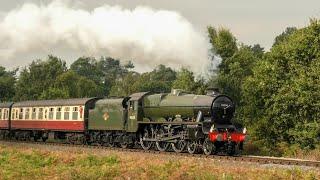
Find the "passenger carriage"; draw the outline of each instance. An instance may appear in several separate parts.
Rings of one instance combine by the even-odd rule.
[[[16,139],[27,139],[32,137],[36,140],[42,137],[43,141],[47,139],[49,135],[56,136],[66,136],[66,133],[71,132],[82,132],[86,129],[87,125],[88,115],[89,109],[92,108],[96,98],[82,98],[80,99],[47,100],[31,101],[18,102],[12,105],[11,116],[11,129],[15,134]]]
[[[10,128],[10,115],[11,107],[13,103],[0,103],[0,135],[1,137],[5,137],[9,132]]]

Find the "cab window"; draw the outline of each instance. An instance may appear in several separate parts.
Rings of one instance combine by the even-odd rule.
[[[138,102],[136,101],[130,101],[129,106],[131,111],[132,110],[136,110],[138,105]]]

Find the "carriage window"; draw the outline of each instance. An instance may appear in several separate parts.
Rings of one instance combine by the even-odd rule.
[[[23,108],[20,108],[19,113],[19,119],[23,119],[23,112],[24,112]]]
[[[61,119],[61,107],[58,107],[56,113],[56,119],[59,120]]]
[[[6,109],[2,110],[4,111],[3,114],[3,119],[8,119],[7,115],[8,117],[8,110]]]
[[[39,108],[38,117],[39,121],[41,119],[43,119],[43,108]]]
[[[15,112],[15,119],[18,119],[19,109],[16,109]]]
[[[6,118],[6,109],[2,109],[2,112],[0,109],[0,117],[1,115],[0,119],[1,119],[5,120]]]
[[[32,119],[36,119],[36,108],[32,108]]]
[[[69,115],[70,107],[65,107],[64,110],[64,120],[69,120]]]
[[[2,117],[2,109],[0,109],[0,120],[4,119]]]
[[[30,108],[26,108],[25,113],[25,119],[30,119]]]
[[[52,120],[53,118],[54,108],[49,108],[49,117],[48,118]]]
[[[11,116],[13,120],[14,118],[14,109],[12,109]]]
[[[77,120],[78,118],[78,107],[73,107],[72,118],[72,120]]]

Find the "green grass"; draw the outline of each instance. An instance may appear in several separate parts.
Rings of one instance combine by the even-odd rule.
[[[294,168],[290,169],[286,168],[272,167],[267,168],[254,165],[249,165],[232,162],[224,162],[191,158],[186,158],[148,154],[134,153],[115,152],[95,154],[79,150],[69,151],[58,150],[53,152],[48,150],[28,148],[15,146],[11,147],[0,145],[0,179],[55,179],[75,179],[79,180],[86,179],[177,179],[193,179],[197,180],[208,179],[212,180],[219,179],[229,180],[234,179],[320,179],[319,171],[313,170],[306,170],[298,168]]]
[[[70,158],[70,159],[66,156],[61,156],[58,154],[36,150],[26,151],[19,151],[16,149],[6,148],[2,148],[0,152],[0,171],[1,179],[47,179],[44,177],[54,177],[72,179],[97,179],[101,177],[106,177],[111,178],[119,175],[119,168],[118,166],[120,162],[119,158],[116,156],[99,157],[94,155],[81,155],[77,158]]]

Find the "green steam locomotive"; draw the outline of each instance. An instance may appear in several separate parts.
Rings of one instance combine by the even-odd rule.
[[[213,90],[209,91],[207,95],[200,95],[190,94],[178,89],[174,89],[171,93],[161,93],[157,94],[148,92],[135,93],[130,96],[122,98],[114,98],[102,99],[96,98],[76,99],[33,101],[29,101],[13,103],[0,104],[0,136],[7,138],[43,140],[45,142],[48,138],[64,140],[70,143],[83,144],[98,144],[104,146],[119,146],[123,148],[131,148],[135,146],[139,146],[146,150],[154,148],[160,151],[167,151],[171,150],[177,152],[187,151],[192,154],[202,152],[208,155],[214,153],[222,152],[232,155],[242,149],[246,134],[244,128],[238,129],[232,122],[235,109],[235,105],[230,97],[221,94]]]

